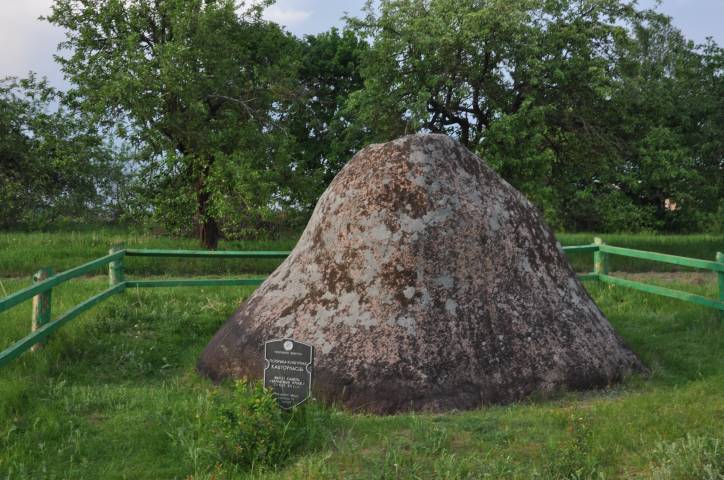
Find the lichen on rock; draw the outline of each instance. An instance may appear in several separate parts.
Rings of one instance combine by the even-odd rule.
[[[533,393],[604,386],[645,368],[624,344],[582,286],[539,212],[526,198],[459,143],[443,135],[410,135],[385,144],[372,145],[359,152],[339,173],[321,197],[306,228],[293,252],[220,329],[203,353],[197,369],[214,380],[229,377],[261,378],[263,367],[263,343],[272,338],[291,337],[315,346],[314,389],[316,396],[352,409],[380,413],[414,410],[470,409],[486,403],[503,403],[519,400]]]

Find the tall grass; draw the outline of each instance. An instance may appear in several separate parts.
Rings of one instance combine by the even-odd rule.
[[[215,386],[197,375],[194,366],[202,348],[225,320],[253,291],[253,287],[224,287],[129,290],[95,307],[56,332],[42,351],[24,355],[0,371],[0,478],[132,478],[136,479],[201,478],[421,478],[426,479],[527,478],[724,478],[721,456],[724,427],[724,325],[715,311],[675,300],[591,282],[586,287],[623,338],[651,369],[651,378],[634,378],[600,391],[563,393],[556,397],[440,415],[412,414],[384,417],[352,414],[331,408],[309,411],[314,424],[308,441],[277,465],[230,463],[220,443],[214,398],[234,398],[229,385]],[[94,232],[39,234],[0,233],[0,295],[27,286],[31,272],[48,264],[60,271],[104,254],[113,242],[141,248],[197,248],[193,240],[162,238],[124,230],[103,230]],[[269,272],[276,262],[201,259],[183,260],[128,258],[128,275],[240,275]],[[608,244],[709,259],[724,246],[723,236],[657,236],[603,235]],[[53,312],[57,315],[107,287],[106,276],[76,279],[53,289]],[[0,350],[29,332],[30,306],[27,302],[0,315]],[[716,286],[713,274],[685,284],[678,275],[671,278],[647,277],[647,281],[716,298]],[[285,250],[293,247],[295,239],[274,242],[222,243],[221,249]],[[563,245],[590,243],[593,234],[558,235]],[[648,271],[659,266],[633,260],[613,268]],[[590,253],[572,261],[583,271],[590,270]]]
[[[28,277],[39,268],[50,265],[57,271],[65,270],[106,254],[111,245],[121,243],[130,248],[198,249],[198,243],[192,239],[162,237],[126,229],[107,229],[93,231],[40,233],[24,233],[10,232],[0,233],[0,277],[21,276]],[[270,259],[258,260],[236,259],[163,259],[137,257],[127,259],[127,272],[131,275],[199,275],[222,274],[229,275],[270,273],[281,261]],[[632,248],[713,260],[717,251],[724,251],[724,235],[642,235],[613,234],[601,236],[608,244]],[[297,242],[297,236],[281,240],[269,241],[221,241],[219,249],[234,250],[291,250]],[[678,271],[686,268],[666,264],[623,257],[611,256],[611,266],[613,270],[634,272],[639,271]],[[561,245],[578,245],[592,243],[595,234],[558,234]],[[570,254],[570,260],[577,271],[585,272],[592,270],[592,254]]]
[[[163,237],[121,229],[102,229],[91,232],[17,233],[0,233],[0,277],[29,276],[39,268],[50,265],[57,271],[65,270],[107,254],[110,247],[116,244],[122,244],[129,248],[192,249],[199,249],[198,242],[192,239]],[[232,274],[253,274],[270,273],[281,261],[277,259],[164,259],[138,257],[126,259],[126,271],[131,275]],[[296,237],[284,240],[270,241],[222,241],[219,248],[229,250],[291,250],[296,243]]]
[[[316,419],[314,440],[277,466],[240,467],[223,459],[211,416],[215,392],[230,392],[228,385],[214,386],[196,374],[194,367],[200,352],[221,324],[252,291],[251,287],[230,287],[129,290],[92,309],[53,335],[44,351],[25,355],[0,371],[0,478],[132,478],[136,479],[205,478],[371,478],[463,479],[468,478],[674,478],[682,470],[724,475],[718,456],[724,430],[724,325],[714,311],[681,302],[600,284],[589,284],[590,291],[619,333],[652,370],[651,378],[631,378],[626,383],[595,392],[571,392],[552,398],[541,398],[506,406],[491,406],[474,411],[443,414],[409,414],[387,417],[352,414],[331,409]],[[73,280],[53,295],[56,312],[106,287],[105,277]],[[28,305],[0,314],[0,347],[6,346],[29,331]],[[694,285],[673,285],[713,297],[716,286],[712,281]],[[19,279],[4,279],[11,289]]]

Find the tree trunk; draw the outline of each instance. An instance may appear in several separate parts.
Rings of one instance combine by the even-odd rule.
[[[210,250],[216,250],[218,246],[219,236],[219,231],[217,223],[213,218],[209,217],[204,220],[199,226],[199,239],[203,248]]]
[[[201,246],[206,249],[213,250],[217,249],[219,238],[219,228],[214,218],[209,213],[210,194],[201,188],[198,194],[198,207],[197,211],[198,225],[198,236]]]
[[[214,160],[213,156],[204,157],[205,161],[201,164],[201,168],[196,177],[194,184],[197,195],[197,210],[196,214],[197,228],[197,236],[202,247],[209,250],[217,250],[220,233],[217,223],[209,211],[211,203],[211,194],[206,187],[206,182]]]

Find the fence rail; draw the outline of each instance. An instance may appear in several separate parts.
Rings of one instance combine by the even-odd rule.
[[[247,279],[172,279],[150,280],[128,281],[126,283],[128,287],[137,287],[141,288],[154,287],[198,286],[249,286],[260,285],[266,279],[262,278],[251,278]]]
[[[653,252],[617,247],[603,244],[599,246],[599,251],[606,253],[622,256],[630,257],[683,266],[720,272],[724,272],[724,263],[716,261],[709,261]]]
[[[64,314],[54,321],[49,322],[0,353],[0,367],[17,357],[25,351],[46,338],[52,333],[68,322],[93,306],[99,303],[114,294],[119,293],[126,288],[125,283],[120,283],[86,300]]]
[[[75,278],[95,270],[117,260],[121,260],[124,255],[124,251],[119,251],[103,257],[93,260],[82,265],[65,271],[52,276],[27,288],[8,296],[0,301],[0,312],[4,311],[12,307],[41,293],[46,292],[58,285],[73,278]]]
[[[615,277],[609,275],[599,274],[597,279],[604,283],[634,289],[645,292],[677,299],[720,310],[724,310],[724,303],[710,298],[686,292],[636,281]]]
[[[285,258],[291,253],[287,251],[227,251],[217,250],[213,251],[205,250],[172,250],[150,249],[125,249],[125,255],[130,256],[153,257],[176,257],[185,258],[194,257],[217,258]]]
[[[31,322],[32,332],[0,353],[0,368],[27,350],[42,345],[42,341],[63,325],[100,302],[129,288],[140,288],[190,286],[254,286],[262,283],[265,278],[219,279],[183,279],[125,280],[124,257],[129,256],[149,257],[210,258],[286,258],[291,252],[279,251],[216,251],[140,249],[123,249],[117,246],[111,249],[108,255],[52,276],[49,268],[41,269],[34,277],[35,284],[0,300],[0,313],[32,298],[34,305]],[[715,261],[709,261],[607,245],[599,238],[595,238],[593,244],[562,247],[564,253],[593,253],[593,272],[577,275],[581,281],[596,281],[678,299],[718,310],[724,316],[724,253],[718,252]],[[719,298],[718,300],[677,290],[616,277],[609,275],[609,255],[625,256],[707,270],[717,273]],[[108,265],[109,288],[79,304],[51,322],[50,296],[53,288],[67,281],[98,269]]]

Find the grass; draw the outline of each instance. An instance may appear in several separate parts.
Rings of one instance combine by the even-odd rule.
[[[228,386],[216,387],[198,376],[193,368],[200,352],[217,329],[252,291],[253,287],[227,287],[127,290],[85,313],[54,334],[43,352],[26,354],[0,371],[0,478],[158,479],[175,478],[355,479],[574,478],[723,478],[722,452],[724,424],[724,325],[715,311],[670,299],[590,282],[589,291],[620,334],[652,370],[651,378],[634,378],[602,391],[565,393],[553,398],[537,398],[516,404],[441,415],[410,414],[387,417],[353,415],[330,407],[313,428],[318,429],[317,441],[277,468],[238,469],[219,457],[209,427],[213,393]],[[53,290],[53,311],[58,314],[106,287],[107,277],[87,277],[69,282]],[[0,315],[0,349],[27,334],[31,309],[28,302]],[[716,286],[713,274],[692,279],[683,275],[644,275],[649,281],[715,298]],[[46,250],[32,246],[32,234],[11,248],[5,244],[0,254],[3,260],[20,258],[20,248],[60,258],[52,249],[66,242],[47,237]],[[95,251],[82,252],[86,237],[64,251],[75,255],[72,266],[97,255]],[[2,269],[4,287],[11,292],[27,284],[27,278],[16,278]],[[148,246],[179,247],[171,241],[143,237],[132,241]],[[96,239],[101,255],[109,237]]]
[[[51,266],[57,271],[62,271],[107,254],[110,247],[115,244],[122,243],[128,248],[199,249],[198,242],[192,239],[175,239],[121,229],[104,228],[89,232],[20,233],[16,232],[0,232],[0,277],[29,276],[43,266]],[[254,274],[271,272],[281,261],[277,259],[251,260],[243,259],[159,259],[140,257],[127,259],[126,269],[129,274],[142,275],[181,275],[238,274],[245,273]],[[296,238],[274,241],[222,241],[219,249],[234,250],[291,250],[296,243]]]
[[[192,239],[174,239],[122,229],[105,228],[91,231],[39,233],[0,232],[0,277],[29,276],[41,267],[50,266],[57,271],[65,270],[106,254],[112,244],[122,243],[130,248],[198,249],[198,243]],[[257,274],[271,271],[279,264],[280,260],[210,259],[159,259],[135,257],[127,260],[126,270],[132,275],[164,275]],[[724,235],[653,235],[605,234],[600,236],[608,243],[613,245],[704,259],[713,260],[717,251],[724,251]],[[292,250],[298,238],[292,237],[284,240],[268,241],[222,241],[219,249],[234,250]],[[686,270],[676,266],[629,258],[611,256],[611,270],[626,271],[661,271]],[[591,243],[595,234],[558,234],[561,245],[578,245]],[[592,254],[574,254],[569,257],[576,271],[590,271],[592,267]]]

